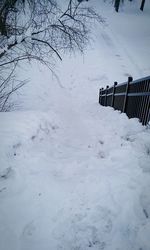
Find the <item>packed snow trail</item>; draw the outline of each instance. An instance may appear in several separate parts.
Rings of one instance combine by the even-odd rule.
[[[66,250],[75,249],[115,249],[132,250],[140,249],[149,250],[150,216],[150,200],[149,196],[150,184],[150,161],[149,152],[150,148],[149,137],[149,130],[141,126],[135,119],[129,120],[125,115],[108,108],[101,107],[96,103],[76,103],[74,97],[66,95],[61,112],[58,114],[56,108],[54,112],[18,112],[1,114],[0,136],[4,147],[1,147],[0,198],[0,234],[1,250],[35,250],[62,249]]]

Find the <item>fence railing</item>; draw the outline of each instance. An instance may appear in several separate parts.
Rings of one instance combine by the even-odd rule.
[[[119,110],[122,112],[126,113],[129,118],[139,118],[139,120],[143,125],[147,125],[150,120],[150,76],[144,78],[133,81],[133,77],[128,77],[128,81],[124,83],[120,84],[117,84],[117,82],[114,82],[114,85],[110,87],[108,86],[107,85],[106,89],[101,88],[99,91],[99,103],[104,106],[110,106],[117,110]]]

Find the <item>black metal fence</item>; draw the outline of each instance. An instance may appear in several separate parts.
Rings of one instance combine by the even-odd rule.
[[[119,110],[127,114],[129,118],[139,118],[139,120],[143,125],[147,125],[150,120],[150,76],[144,78],[133,81],[133,77],[128,77],[128,81],[124,83],[118,85],[117,82],[114,82],[114,85],[110,87],[108,86],[107,85],[106,89],[101,88],[99,91],[99,103],[104,106],[110,106],[117,110]]]

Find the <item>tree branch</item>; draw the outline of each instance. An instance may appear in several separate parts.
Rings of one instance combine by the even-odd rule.
[[[34,38],[32,38],[32,40],[40,42],[47,45],[54,51],[61,61],[62,61],[62,59],[57,50],[52,47],[48,42],[40,39]]]

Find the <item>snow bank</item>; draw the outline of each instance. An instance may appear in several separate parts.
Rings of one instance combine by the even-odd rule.
[[[1,114],[2,121],[0,127],[0,135],[3,146],[0,151],[1,158],[0,179],[0,234],[1,250],[39,249],[86,249],[90,248],[97,249],[149,249],[148,236],[150,232],[150,199],[149,195],[150,185],[150,159],[149,155],[150,147],[150,136],[149,129],[140,125],[136,119],[129,120],[126,116],[110,108],[99,107],[99,104],[91,104],[75,109],[65,106],[60,114],[50,112],[18,112]]]

